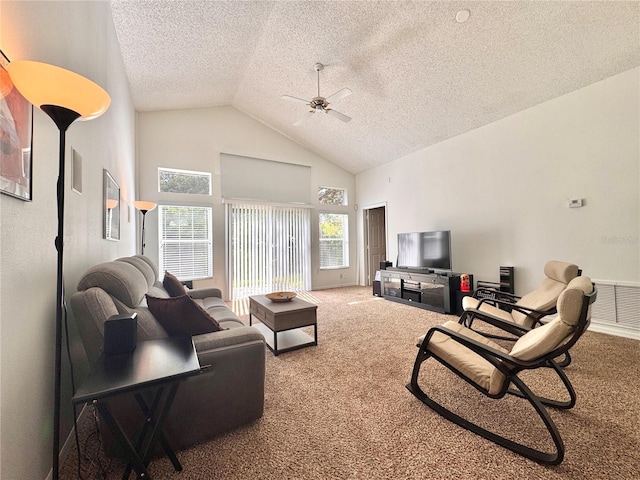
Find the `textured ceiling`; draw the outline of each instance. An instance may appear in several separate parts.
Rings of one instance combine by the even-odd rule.
[[[112,1],[112,12],[135,105],[141,111],[231,105],[277,130],[317,154],[355,174],[484,125],[640,65],[640,3],[612,1],[577,2],[563,1],[462,1],[367,1]],[[294,124],[309,108],[280,98],[283,94],[309,99],[317,95],[316,61],[326,66],[320,75],[320,92],[325,98],[346,86],[354,92],[331,106],[354,119],[347,124],[317,112],[296,128]],[[468,21],[458,24],[455,14],[463,8],[471,11]]]

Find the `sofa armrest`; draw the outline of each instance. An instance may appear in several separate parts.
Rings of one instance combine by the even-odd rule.
[[[187,291],[188,295],[192,298],[197,299],[203,299],[209,297],[215,297],[222,298],[222,294],[220,289],[211,287],[206,287],[204,288],[192,289]]]
[[[198,335],[193,337],[194,342],[202,367],[208,363],[208,357],[217,351],[250,344],[258,344],[263,350],[265,342],[264,336],[256,328],[244,326],[216,332]]]

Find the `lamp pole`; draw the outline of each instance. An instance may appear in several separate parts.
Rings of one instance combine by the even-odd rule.
[[[64,188],[66,131],[71,124],[78,119],[88,120],[102,115],[109,107],[111,100],[107,92],[91,81],[73,72],[48,64],[29,61],[15,61],[8,64],[7,71],[12,82],[25,99],[45,112],[55,123],[59,131],[59,164],[57,188],[57,205],[58,229],[55,244],[57,252],[57,270],[54,383],[53,439],[52,464],[52,479],[57,480],[59,476],[60,416],[61,396],[62,324],[64,320],[64,295],[63,262],[64,232]]]
[[[145,224],[146,214],[150,211],[154,209],[157,205],[156,203],[145,201],[134,201],[134,207],[142,213],[143,218],[142,222],[141,237],[141,254],[144,255],[144,250],[146,245],[145,238]]]

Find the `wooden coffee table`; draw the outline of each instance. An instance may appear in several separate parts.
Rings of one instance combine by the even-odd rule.
[[[317,339],[317,306],[302,300],[296,297],[287,302],[273,302],[264,295],[249,296],[250,302],[249,324],[252,325],[253,316],[262,323],[253,326],[263,333],[267,346],[276,356],[282,353],[318,344]],[[307,326],[314,326],[314,337],[299,329]]]

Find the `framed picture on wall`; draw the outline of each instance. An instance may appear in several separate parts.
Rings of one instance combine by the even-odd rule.
[[[111,174],[105,169],[103,170],[104,202],[104,238],[108,240],[120,240],[120,190],[119,186]]]
[[[0,192],[27,201],[32,201],[32,145],[33,123],[33,107],[15,88],[5,68],[9,61],[4,52],[0,51],[0,167]]]

